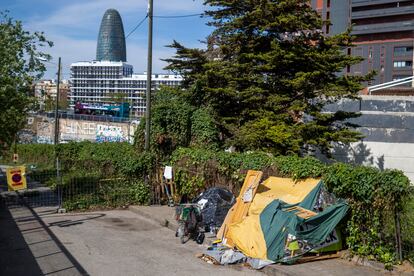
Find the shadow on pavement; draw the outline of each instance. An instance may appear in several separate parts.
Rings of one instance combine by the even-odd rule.
[[[43,275],[43,274],[37,262],[14,220],[9,210],[5,205],[0,203],[0,271],[0,275]]]
[[[72,255],[50,229],[48,226],[31,207],[24,204],[14,206],[10,206],[0,203],[0,275],[53,275],[62,273],[66,275],[89,275],[82,266]]]

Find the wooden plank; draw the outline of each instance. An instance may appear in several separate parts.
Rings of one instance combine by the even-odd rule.
[[[249,208],[254,197],[261,180],[263,172],[259,171],[249,170],[247,173],[246,177],[238,197],[237,197],[235,205],[230,209],[222,225],[217,234],[217,238],[224,240],[226,240],[226,245],[232,247],[234,246],[233,242],[226,237],[229,225],[242,221],[247,215]],[[252,195],[252,200],[248,202],[243,201],[243,196],[250,188]]]

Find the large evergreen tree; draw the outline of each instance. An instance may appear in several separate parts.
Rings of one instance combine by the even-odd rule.
[[[362,82],[368,77],[349,76],[343,72],[346,67],[362,62],[360,58],[347,55],[347,48],[352,46],[350,31],[334,36],[325,36],[321,31],[326,23],[309,5],[307,0],[204,0],[208,9],[204,15],[211,17],[210,25],[216,28],[207,40],[207,50],[189,49],[176,42],[169,46],[176,48],[177,52],[173,58],[167,60],[169,64],[168,69],[176,71],[185,77],[185,92],[191,103],[197,106],[206,106],[211,107],[226,146],[234,146],[240,149],[252,149],[269,150],[277,154],[298,154],[308,146],[315,146],[326,152],[333,142],[349,143],[361,138],[360,134],[348,128],[344,120],[357,115],[348,112],[324,113],[322,108],[327,104],[343,98],[356,98]]]

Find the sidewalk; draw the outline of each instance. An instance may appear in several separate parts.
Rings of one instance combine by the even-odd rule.
[[[391,275],[392,273],[381,270],[376,270],[370,267],[360,266],[348,261],[342,259],[336,258],[337,259],[322,260],[292,265],[272,265],[265,267],[262,271],[267,275],[295,276],[298,275],[316,276],[339,275],[347,276],[366,275],[370,276],[379,275]],[[163,226],[175,231],[178,226],[175,217],[175,210],[173,207],[163,206],[130,206],[129,210],[139,215],[152,220]],[[404,274],[408,276],[413,274]]]
[[[0,275],[29,276],[52,275],[87,275],[86,271],[81,266],[66,249],[40,218],[37,213],[30,208],[23,205],[13,206],[8,207],[0,203]],[[52,209],[45,208],[41,213],[56,213],[56,208]]]

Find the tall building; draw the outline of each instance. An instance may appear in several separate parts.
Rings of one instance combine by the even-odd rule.
[[[90,62],[79,62],[71,64],[71,85],[70,106],[73,107],[78,102],[93,105],[98,105],[112,102],[116,97],[120,97],[129,102],[132,107],[132,115],[139,117],[145,114],[145,100],[146,82],[147,74],[133,74],[133,66],[123,62],[99,61],[92,61]],[[161,86],[179,86],[182,80],[180,76],[176,75],[160,74],[153,74],[152,79],[153,89],[157,89]]]
[[[111,61],[120,62],[118,61],[126,62],[126,48],[124,30],[122,20],[120,15],[117,10],[112,9],[108,9],[105,13],[102,19],[98,36],[97,49],[96,56],[96,60],[101,61]]]
[[[69,97],[70,107],[74,107],[76,103],[92,105],[101,105],[122,99],[129,103],[132,108],[131,115],[140,117],[145,113],[145,109],[146,74],[134,74],[132,65],[126,63],[126,47],[122,20],[118,12],[113,9],[109,9],[105,13],[102,19],[98,37],[97,47],[96,60],[92,61],[78,62],[71,64],[71,92]],[[152,85],[153,89],[158,89],[161,85],[170,86],[176,86],[180,85],[182,78],[176,75],[160,74],[152,74]]]
[[[321,13],[323,19],[331,20],[331,26],[327,26],[323,31],[328,35],[333,35],[345,31],[349,26],[353,26],[352,33],[356,38],[355,43],[356,47],[348,50],[348,53],[357,56],[362,56],[365,60],[359,64],[347,69],[347,73],[358,75],[363,75],[372,70],[376,70],[378,74],[375,78],[369,85],[378,84],[408,77],[413,75],[414,17],[414,0],[312,0],[312,5],[317,11]]]

